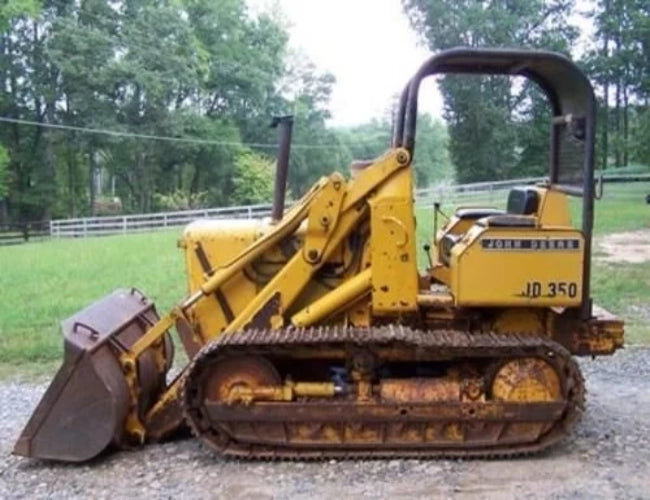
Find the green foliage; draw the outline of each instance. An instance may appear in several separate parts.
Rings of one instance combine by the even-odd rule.
[[[294,198],[300,197],[319,177],[347,167],[347,151],[341,145],[335,133],[326,127],[326,120],[330,118],[328,106],[335,80],[332,74],[318,72],[313,64],[301,54],[291,53],[287,59],[287,73],[282,82],[283,92],[285,96],[284,102],[279,104],[279,114],[294,114],[293,139],[290,161],[288,181],[289,190]],[[275,141],[275,131],[270,140]],[[310,147],[301,147],[306,144]]]
[[[24,16],[35,16],[39,11],[42,3],[38,0],[3,0],[0,6],[0,30],[4,30],[12,20]]]
[[[631,148],[634,153],[631,158],[647,165],[650,165],[650,108],[642,109],[635,117],[632,133],[631,142]]]
[[[598,0],[593,5],[592,16],[596,31],[591,49],[586,55],[584,64],[598,88],[600,95],[599,102],[598,155],[601,168],[626,166],[631,161],[648,162],[647,137],[648,128],[647,120],[650,98],[650,5],[647,1],[629,0]]]
[[[325,143],[330,139],[324,129],[332,83],[331,75],[317,75],[313,66],[303,60],[294,66],[286,48],[288,37],[283,21],[274,13],[252,16],[244,0],[160,2],[155,0],[127,0],[118,7],[106,2],[45,2],[39,16],[30,21],[12,15],[0,36],[0,67],[7,83],[0,92],[0,115],[37,122],[117,131],[128,135],[123,137],[10,124],[0,128],[0,141],[11,153],[11,188],[5,200],[6,213],[14,220],[86,215],[95,211],[99,197],[117,195],[125,212],[140,212],[199,203],[214,206],[240,202],[234,196],[235,161],[241,151],[240,142],[275,143],[275,134],[268,126],[271,115],[296,110],[296,141]],[[321,150],[304,150],[294,158],[293,190],[300,193],[316,179],[321,171],[333,169],[333,160]],[[170,142],[127,136],[131,134],[197,139],[197,142]],[[29,4],[28,0],[13,0],[13,4]]]
[[[250,147],[257,153],[272,156],[277,133],[268,127],[271,115],[295,114],[289,186],[294,197],[298,197],[319,177],[335,170],[346,171],[351,160],[375,158],[389,148],[391,119],[375,119],[356,127],[330,129],[329,101],[335,81],[333,75],[318,71],[305,56],[289,51],[286,23],[276,11],[253,15],[244,0],[183,0],[165,3],[158,0],[127,0],[123,2],[8,0],[0,3],[0,66],[4,84],[0,92],[0,116],[40,123],[110,130],[130,135],[123,137],[6,123],[0,129],[0,143],[10,158],[0,170],[3,195],[0,213],[11,220],[29,220],[93,214],[101,197],[118,198],[125,213],[198,205],[216,206],[242,202],[235,188],[237,158],[242,154],[241,142],[268,145]],[[543,174],[548,162],[548,107],[534,85],[513,83],[503,78],[445,78],[441,81],[447,126],[424,115],[419,117],[415,156],[416,183],[420,188],[442,180],[472,181]],[[599,117],[604,125],[598,139],[602,164],[650,163],[649,141],[650,63],[650,7],[637,0],[597,0],[594,13],[597,30],[592,44],[596,49],[583,61],[603,93],[607,84],[612,89],[607,104],[601,97]],[[543,47],[568,53],[576,33],[566,22],[574,0],[537,0],[478,2],[471,0],[402,0],[411,23],[433,51],[455,45]],[[133,134],[198,139],[194,142],[171,142],[133,137]]]
[[[235,161],[235,170],[233,180],[233,191],[232,198],[235,203],[240,204],[248,204],[267,203],[271,201],[273,195],[274,183],[274,167],[272,162],[260,155],[252,152],[246,152],[239,155]]]
[[[509,78],[498,76],[471,77],[450,75],[441,80],[440,88],[445,100],[445,118],[449,127],[449,146],[451,159],[456,168],[458,182],[467,182],[525,176],[538,174],[541,165],[546,165],[548,146],[548,116],[543,99],[531,85],[515,85]],[[541,0],[478,2],[471,0],[403,0],[403,5],[412,25],[431,49],[435,51],[455,46],[486,47],[540,47],[567,52],[576,35],[575,29],[568,25],[567,20],[573,2],[565,0]]]
[[[423,188],[442,181],[452,181],[454,177],[454,169],[449,157],[447,128],[445,124],[427,114],[419,114],[417,125],[417,137],[414,158],[416,185]],[[340,166],[345,167],[353,160],[366,160],[375,158],[384,153],[389,147],[391,139],[391,124],[386,120],[379,120],[375,119],[358,126],[333,129],[342,148],[341,160],[345,163]]]
[[[192,193],[188,195],[188,193],[182,190],[177,190],[166,194],[158,193],[154,193],[153,198],[153,210],[162,212],[167,211],[176,211],[189,210],[199,208],[206,206],[207,192]]]

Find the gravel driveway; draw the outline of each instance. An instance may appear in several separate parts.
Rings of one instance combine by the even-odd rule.
[[[333,461],[321,463],[282,462],[278,463],[242,462],[221,459],[212,455],[192,439],[148,446],[138,451],[116,453],[88,465],[76,466],[47,463],[9,456],[12,444],[45,388],[45,384],[29,384],[14,380],[0,382],[0,498],[46,497],[59,498],[131,498],[144,497],[167,498],[293,498],[336,497],[340,498],[377,497],[407,498],[452,496],[479,498],[492,497],[565,497],[650,498],[650,348],[633,348],[617,353],[614,357],[581,361],[589,390],[587,412],[574,437],[546,453],[530,458],[495,461],[429,461],[407,460],[375,461]]]

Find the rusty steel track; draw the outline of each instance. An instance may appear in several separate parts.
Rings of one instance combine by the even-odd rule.
[[[224,335],[204,347],[191,363],[183,384],[182,398],[185,417],[194,434],[209,447],[226,456],[257,459],[296,459],[428,457],[439,458],[492,458],[531,454],[546,449],[570,433],[582,414],[585,392],[583,379],[577,364],[566,349],[546,337],[516,334],[470,333],[455,330],[421,331],[395,325],[368,329],[354,329],[322,327],[304,329],[266,330],[250,330]],[[469,359],[493,362],[529,357],[541,358],[553,365],[561,379],[563,401],[518,403],[493,401],[390,404],[385,403],[363,404],[349,400],[274,402],[230,405],[204,400],[200,384],[215,362],[238,355],[287,356],[300,352],[302,358],[339,355],[359,348],[375,350],[382,357],[397,351],[410,353],[411,361]],[[303,425],[327,425],[340,430],[339,441],[330,442],[289,439],[297,422]],[[428,442],[425,437],[428,427],[444,423],[462,426],[465,438],[455,442]],[[344,442],[345,426],[364,426],[382,426],[383,442]],[[531,420],[547,424],[546,430],[532,441],[517,442],[507,435],[508,424],[524,425]],[[390,432],[396,429],[409,429],[420,437],[409,442],[391,441]]]

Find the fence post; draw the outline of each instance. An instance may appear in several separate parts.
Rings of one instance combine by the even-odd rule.
[[[166,212],[163,216],[163,227],[167,228],[167,215]]]
[[[247,209],[247,215],[248,219],[252,219],[253,218],[252,214],[252,210],[251,206],[248,206]]]
[[[125,236],[127,233],[127,217],[125,216],[123,216],[122,227],[122,231]]]
[[[83,236],[84,238],[87,237],[87,218],[84,217],[83,220]]]

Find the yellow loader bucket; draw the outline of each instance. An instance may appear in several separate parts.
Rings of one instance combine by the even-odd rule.
[[[64,361],[14,446],[14,454],[30,457],[78,462],[93,458],[110,446],[124,447],[130,444],[124,430],[126,416],[133,403],[119,360],[120,354],[126,351],[159,319],[154,304],[138,291],[119,289],[62,322],[64,338]],[[169,338],[166,334],[162,343],[145,351],[138,360],[139,397],[137,402],[142,415],[153,405],[165,387],[166,372],[172,364],[173,348]]]

